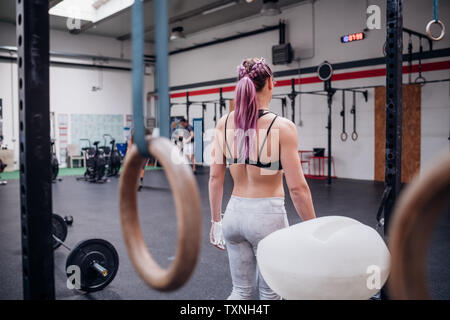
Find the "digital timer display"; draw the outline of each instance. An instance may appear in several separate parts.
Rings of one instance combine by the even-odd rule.
[[[358,32],[360,33],[355,33],[342,36],[341,38],[341,42],[343,43],[347,43],[355,41],[363,40],[365,38],[365,34],[362,32]]]

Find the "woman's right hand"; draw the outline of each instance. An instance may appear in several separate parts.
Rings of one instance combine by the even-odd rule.
[[[212,222],[212,223],[210,231],[210,243],[217,248],[221,250],[225,250],[225,241],[222,229],[222,221],[217,222],[213,221]]]

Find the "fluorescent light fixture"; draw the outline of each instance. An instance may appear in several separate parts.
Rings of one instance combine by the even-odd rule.
[[[134,2],[134,0],[63,0],[49,10],[49,15],[59,16],[74,19],[78,19],[95,23],[106,18],[131,6]]]
[[[219,11],[233,6],[237,4],[237,1],[234,1],[208,10],[203,11],[202,14],[205,15]]]

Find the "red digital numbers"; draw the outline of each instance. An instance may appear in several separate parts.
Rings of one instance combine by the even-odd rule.
[[[360,33],[356,33],[347,35],[341,37],[341,41],[342,43],[346,43],[355,41],[362,40],[365,38],[365,34],[362,32],[358,32]]]

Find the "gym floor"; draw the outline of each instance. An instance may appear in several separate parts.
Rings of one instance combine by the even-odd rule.
[[[66,243],[71,248],[79,241],[90,238],[103,238],[111,242],[117,249],[120,259],[119,271],[113,282],[103,291],[87,294],[74,290],[67,289],[64,268],[68,251],[62,247],[55,251],[55,286],[57,299],[77,300],[82,299],[92,300],[111,299],[191,299],[195,300],[226,299],[232,289],[227,254],[209,245],[210,215],[208,197],[208,182],[209,174],[207,168],[201,168],[200,173],[196,175],[202,201],[203,229],[202,247],[197,266],[192,277],[184,287],[174,293],[160,293],[146,286],[136,273],[128,257],[122,237],[118,209],[118,178],[112,178],[107,184],[91,184],[86,182],[76,181],[75,177],[67,176],[60,182],[53,184],[53,211],[61,216],[72,215],[75,221],[69,231]],[[139,194],[139,203],[141,223],[147,243],[156,260],[165,268],[172,262],[176,246],[176,220],[173,200],[164,172],[160,170],[146,172],[144,183],[146,187]],[[370,226],[374,226],[376,214],[383,189],[383,183],[361,180],[335,179],[332,186],[327,186],[325,182],[320,180],[308,180],[316,211],[318,216],[339,215],[351,217]],[[0,251],[2,255],[0,262],[0,299],[22,299],[22,280],[19,206],[19,180],[9,180],[8,185],[1,186],[0,199],[2,211],[0,215]],[[428,279],[432,297],[436,299],[450,299],[450,256],[448,252],[450,244],[450,215],[444,215],[435,230],[428,258]],[[290,225],[300,222],[288,194],[286,194],[286,206]],[[224,189],[223,210],[232,192],[231,176],[227,173]]]

